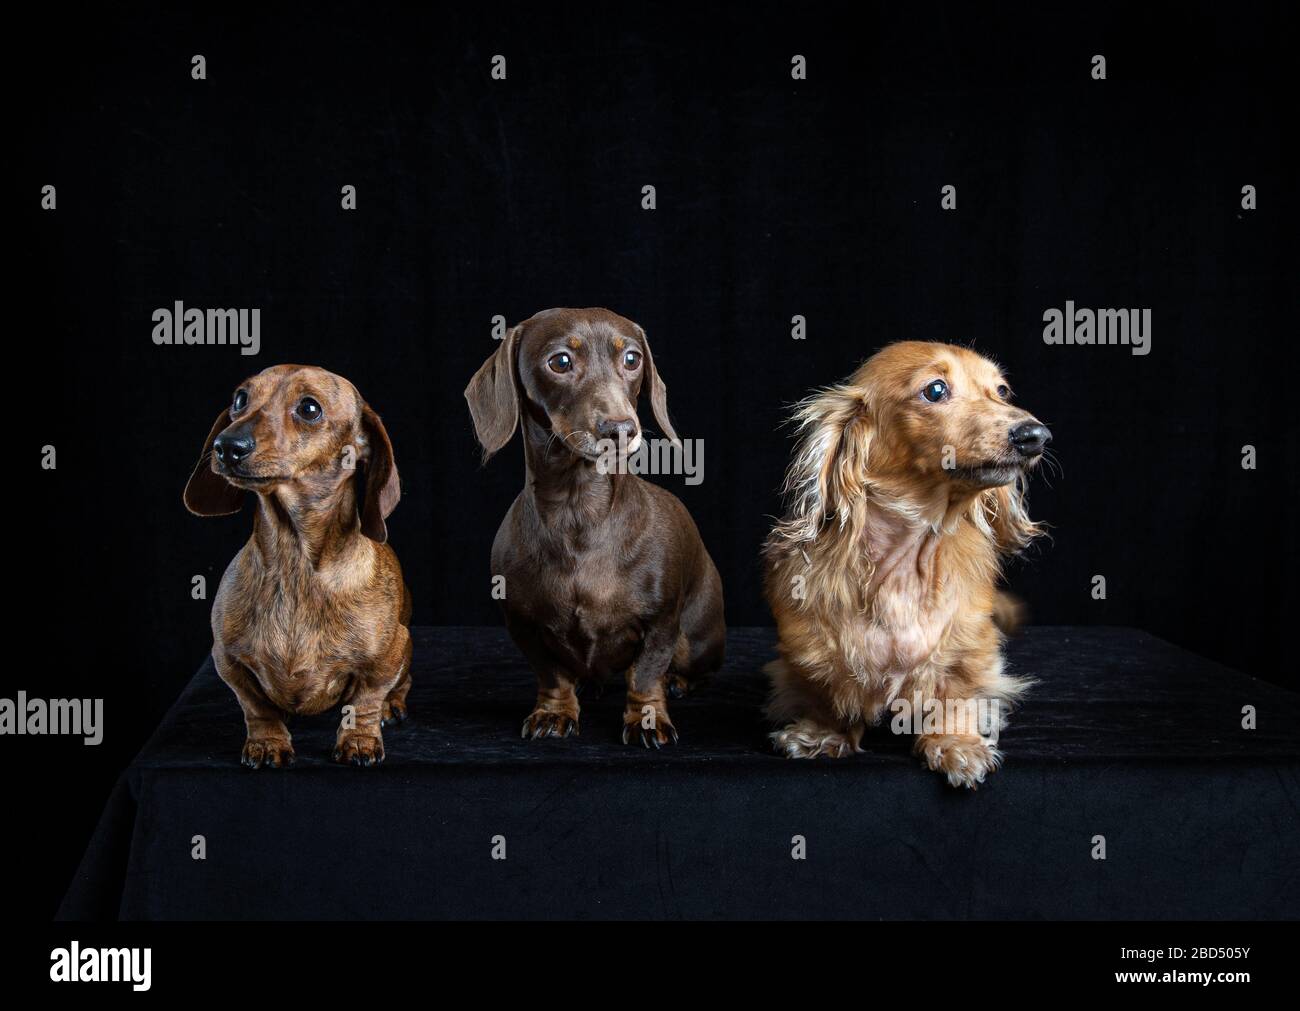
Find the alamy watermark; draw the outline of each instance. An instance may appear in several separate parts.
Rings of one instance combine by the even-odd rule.
[[[260,309],[240,309],[230,308],[210,309],[186,308],[181,300],[177,300],[171,308],[162,307],[154,311],[151,318],[155,325],[151,334],[154,345],[239,345],[241,355],[254,356],[260,352]]]
[[[1044,322],[1043,340],[1046,345],[1128,345],[1133,355],[1144,356],[1150,353],[1152,337],[1151,309],[1076,308],[1073,300],[1066,300],[1064,310],[1053,307],[1044,311],[1042,318]]]
[[[50,980],[54,982],[127,982],[132,984],[132,990],[139,992],[148,991],[151,986],[151,948],[113,948],[81,947],[77,941],[72,941],[68,948],[54,948],[51,952]]]
[[[924,698],[918,692],[910,698],[902,697],[895,699],[889,707],[893,717],[890,724],[891,731],[897,735],[935,735],[946,734],[979,736],[991,745],[996,745],[1004,720],[1006,708],[1002,700],[990,698],[961,699],[957,698]]]
[[[704,447],[702,439],[687,439],[676,442],[665,439],[640,439],[636,449],[628,452],[629,443],[621,435],[618,440],[602,439],[596,443],[597,469],[600,474],[667,475],[683,475],[688,486],[700,485],[704,478]]]
[[[25,691],[18,691],[16,699],[0,698],[0,735],[58,735],[81,736],[86,746],[100,745],[103,739],[103,699],[53,699],[49,701],[28,697]]]

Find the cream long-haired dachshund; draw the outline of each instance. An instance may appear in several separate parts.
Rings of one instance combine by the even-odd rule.
[[[946,775],[951,785],[975,787],[1002,762],[995,740],[1005,712],[1029,684],[1003,672],[1002,633],[1017,621],[1015,602],[996,588],[1002,557],[1020,550],[1042,531],[1026,514],[1023,494],[1026,475],[1040,460],[1052,434],[1036,418],[1011,403],[1011,392],[998,366],[967,348],[940,343],[902,342],[885,347],[843,383],[821,391],[796,405],[799,443],[786,478],[787,511],[765,544],[767,598],[778,625],[780,658],[766,667],[773,684],[768,714],[782,728],[770,735],[777,749],[790,758],[839,757],[858,752],[865,727],[921,703],[915,750],[930,768]],[[991,724],[970,717],[993,712]]]

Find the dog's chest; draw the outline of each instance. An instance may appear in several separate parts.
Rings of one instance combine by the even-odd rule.
[[[592,675],[625,669],[635,659],[635,648],[642,638],[641,623],[628,598],[625,581],[612,577],[608,570],[600,566],[578,567],[569,578],[561,581],[555,608],[548,623],[553,634],[564,642]]]
[[[227,651],[252,671],[270,700],[288,711],[307,714],[323,711],[335,704],[348,689],[357,666],[374,651],[370,640],[375,632],[349,596],[330,593],[310,579],[265,579],[254,581],[240,599],[231,602],[225,623],[228,632]]]
[[[940,651],[945,633],[956,612],[956,600],[920,602],[901,596],[877,597],[877,606],[871,615],[858,622],[856,627],[860,657],[859,665],[866,671],[884,675],[911,673],[936,659]]]
[[[870,609],[848,625],[844,643],[850,665],[859,679],[877,682],[924,676],[926,670],[942,664],[944,640],[958,611],[959,593],[955,585],[937,577],[932,567],[912,564],[899,565],[883,575],[875,586]]]
[[[630,591],[628,574],[620,569],[612,551],[593,550],[559,559],[549,558],[545,564],[548,575],[545,592],[507,595],[507,605],[520,617],[542,627],[554,648],[563,653],[580,672],[596,676],[625,670],[633,661],[642,638],[646,608]]]

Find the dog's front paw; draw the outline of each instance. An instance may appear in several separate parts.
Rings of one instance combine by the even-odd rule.
[[[405,702],[393,700],[385,700],[382,706],[381,717],[381,726],[385,727],[406,721],[408,715],[408,710]]]
[[[255,770],[264,766],[273,768],[292,767],[295,763],[295,756],[291,741],[288,737],[248,737],[244,745],[241,754],[241,764]]]
[[[336,763],[367,767],[382,763],[385,757],[382,736],[360,730],[340,731],[332,757]]]
[[[557,712],[538,708],[526,718],[521,729],[521,738],[539,739],[548,737],[565,738],[579,734],[578,716],[563,712]]]
[[[801,719],[769,735],[776,750],[788,758],[801,758],[808,759],[824,756],[835,758],[847,757],[860,752],[859,742],[861,737],[861,729],[854,733],[824,726],[809,719]]]
[[[986,776],[996,770],[1002,762],[1002,754],[995,746],[977,735],[935,734],[919,736],[916,741],[915,749],[929,769],[946,775],[949,784],[955,787],[965,786],[974,790],[985,781]]]
[[[625,710],[622,740],[624,744],[639,743],[645,747],[658,749],[669,743],[677,743],[679,739],[678,734],[668,717],[666,710],[661,706],[647,703],[640,707],[631,705]]]

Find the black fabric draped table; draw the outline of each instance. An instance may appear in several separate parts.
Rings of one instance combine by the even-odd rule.
[[[774,656],[772,629],[732,629],[726,666],[701,692],[669,705],[682,742],[658,752],[621,744],[622,686],[584,697],[580,738],[522,741],[518,730],[534,699],[535,681],[502,629],[416,628],[410,720],[385,732],[387,761],[369,770],[329,762],[338,713],[292,721],[297,766],[249,771],[237,763],[244,732],[237,704],[208,659],[119,782],[61,907],[60,919],[761,918],[1290,918],[1300,913],[1295,844],[1300,840],[1300,697],[1128,628],[1030,628],[1009,644],[1009,668],[1040,681],[1000,738],[1008,761],[978,792],[951,789],[883,725],[866,735],[866,754],[843,760],[789,761],[772,753],[765,736],[762,665]],[[1245,706],[1254,707],[1258,729],[1242,729]],[[206,859],[193,859],[194,836],[205,837]]]

